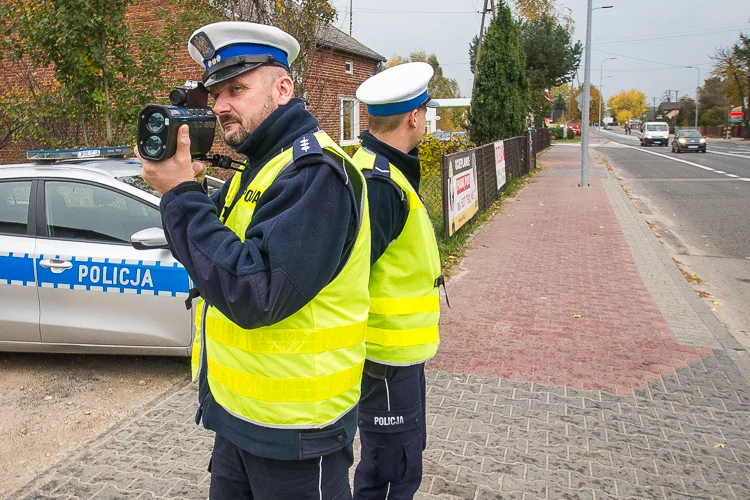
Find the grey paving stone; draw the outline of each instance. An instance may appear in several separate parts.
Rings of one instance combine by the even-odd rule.
[[[441,495],[445,494],[464,499],[474,499],[477,489],[477,485],[456,483],[447,481],[441,477],[435,477],[430,489],[430,494],[437,495]]]
[[[655,486],[638,486],[625,481],[621,481],[617,480],[617,486],[618,496],[625,498],[638,498],[658,500],[662,500],[664,497],[664,493],[661,487]]]

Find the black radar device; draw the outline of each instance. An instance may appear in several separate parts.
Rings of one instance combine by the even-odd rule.
[[[149,104],[140,111],[138,120],[137,141],[138,150],[142,158],[159,162],[171,157],[176,153],[178,129],[184,124],[188,125],[191,144],[190,150],[193,159],[205,159],[213,144],[216,125],[216,116],[208,104],[208,92],[201,82],[187,81],[184,85],[173,88],[169,95],[170,105]]]

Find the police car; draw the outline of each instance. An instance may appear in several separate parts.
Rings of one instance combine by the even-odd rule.
[[[18,351],[122,354],[189,355],[194,333],[192,314],[184,306],[191,284],[185,268],[173,258],[167,247],[159,212],[159,198],[140,176],[141,166],[137,159],[128,157],[133,148],[102,148],[98,149],[31,151],[26,154],[32,163],[0,166],[0,333],[0,351]],[[210,183],[216,188],[222,181],[211,178]]]

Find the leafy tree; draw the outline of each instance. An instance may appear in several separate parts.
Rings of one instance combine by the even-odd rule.
[[[13,91],[0,98],[0,105],[6,109],[6,117],[15,123],[13,136],[34,139],[42,145],[54,145],[62,139],[55,137],[49,124],[70,121],[77,123],[76,138],[80,132],[81,139],[67,137],[62,142],[68,141],[66,145],[90,144],[92,138],[110,145],[131,141],[135,131],[135,117],[139,108],[164,84],[162,69],[168,60],[169,52],[164,50],[164,39],[157,32],[145,37],[133,36],[126,19],[127,8],[138,0],[40,0],[33,2],[22,0],[7,0],[0,7],[0,31],[3,35],[0,45],[0,56],[3,64],[20,70],[25,67],[50,68],[54,79],[50,82],[39,82],[33,75]],[[162,13],[165,19],[168,13],[166,8]],[[102,129],[105,137],[98,137]]]
[[[469,116],[469,130],[473,141],[477,143],[485,143],[519,135],[525,130],[529,99],[529,86],[526,74],[526,66],[518,24],[514,20],[509,7],[503,3],[498,3],[497,11],[490,23],[482,47]]]
[[[730,47],[718,49],[712,58],[714,62],[714,75],[721,77],[725,82],[725,94],[730,104],[734,106],[740,105],[743,115],[743,122],[742,120],[744,138],[750,139],[750,130],[747,104],[746,100],[750,92],[750,36],[741,34],[739,41]]]
[[[599,121],[599,112],[601,95],[598,89],[595,85],[590,85],[590,92],[591,98],[589,115],[590,125]],[[569,118],[570,122],[575,123],[581,123],[582,117],[582,113],[578,108],[578,104],[574,99],[583,93],[583,86],[581,86],[571,94],[568,100]],[[603,107],[602,112],[607,111]]]
[[[644,93],[636,89],[632,89],[620,93],[610,98],[607,103],[609,107],[615,115],[618,122],[622,123],[632,118],[640,118],[647,109],[647,99]]]
[[[434,98],[453,98],[460,97],[460,89],[457,80],[446,77],[435,54],[428,54],[422,49],[411,51],[408,58],[397,55],[392,56],[386,64],[386,68],[409,62],[425,62],[431,65],[434,71],[434,75],[428,85],[428,94]],[[438,125],[441,130],[452,131],[460,130],[465,128],[466,116],[465,110],[461,109],[442,109],[438,108],[437,115],[440,119]]]
[[[679,126],[686,126],[693,127],[695,124],[695,100],[687,95],[684,95],[680,97],[681,108],[674,120],[674,125]]]
[[[580,42],[572,43],[572,30],[559,23],[557,19],[548,15],[543,15],[530,21],[522,22],[521,27],[521,38],[526,60],[526,70],[529,82],[531,107],[537,126],[541,124],[551,108],[551,104],[546,97],[549,89],[571,81],[580,64],[582,51],[582,46]]]

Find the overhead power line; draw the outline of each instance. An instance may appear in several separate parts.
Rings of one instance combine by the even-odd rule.
[[[621,37],[602,39],[594,41],[591,45],[627,44],[632,43],[643,43],[653,41],[677,39],[683,38],[700,37],[705,35],[731,33],[748,28],[748,25],[740,25],[736,26],[728,26],[699,31],[666,33],[636,36]]]

